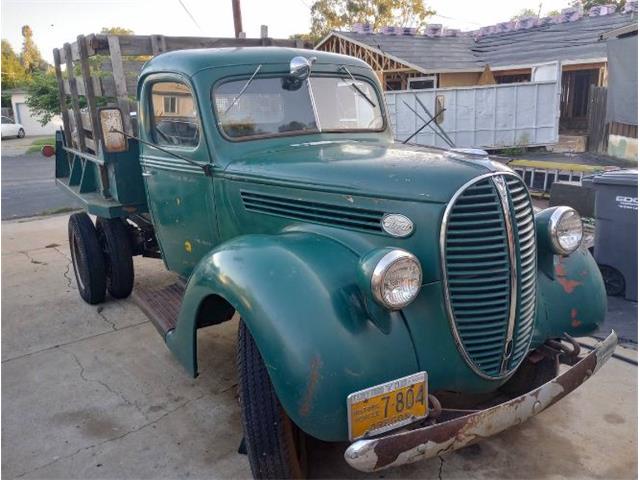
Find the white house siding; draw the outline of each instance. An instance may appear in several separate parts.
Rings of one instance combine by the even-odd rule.
[[[54,116],[50,122],[43,126],[40,123],[37,117],[33,115],[26,103],[26,99],[27,95],[24,93],[14,93],[11,97],[11,101],[14,114],[14,118],[16,122],[22,124],[24,128],[26,136],[52,135],[59,129],[62,124],[61,116]]]

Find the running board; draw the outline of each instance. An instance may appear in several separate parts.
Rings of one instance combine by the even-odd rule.
[[[183,297],[185,291],[185,287],[182,281],[160,289],[153,289],[146,287],[136,287],[132,294],[132,299],[151,321],[162,336],[165,337],[168,332],[175,328]]]

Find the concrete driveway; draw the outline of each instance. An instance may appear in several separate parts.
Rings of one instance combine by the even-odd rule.
[[[247,458],[237,453],[241,432],[236,390],[235,355],[236,321],[199,331],[200,375],[199,379],[190,379],[172,357],[152,325],[130,300],[110,301],[97,307],[84,304],[77,294],[68,255],[65,215],[51,218],[2,222],[2,473],[5,478],[88,479],[249,478]],[[637,369],[632,365],[612,358],[597,375],[571,395],[527,423],[465,449],[435,459],[369,477],[347,467],[342,457],[345,446],[312,442],[310,476],[317,478],[607,478],[637,478]],[[136,265],[137,283],[163,284],[174,280],[157,260],[137,258]],[[618,352],[636,359],[636,352],[619,348]]]

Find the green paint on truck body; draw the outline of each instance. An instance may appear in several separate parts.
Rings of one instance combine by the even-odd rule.
[[[168,333],[165,341],[191,375],[197,375],[196,320],[204,299],[213,295],[224,298],[240,313],[255,339],[286,412],[303,431],[323,440],[348,440],[346,398],[349,393],[423,370],[428,372],[430,391],[490,392],[507,381],[481,378],[465,363],[455,343],[445,305],[439,236],[446,206],[461,186],[480,175],[511,170],[497,162],[433,148],[419,148],[395,143],[388,122],[380,132],[317,133],[233,142],[222,134],[212,103],[212,91],[223,81],[249,78],[261,64],[260,76],[287,76],[290,59],[298,55],[317,57],[311,75],[339,75],[340,66],[345,64],[355,77],[374,86],[378,102],[385,108],[377,77],[365,63],[354,58],[322,52],[272,48],[173,51],[153,58],[143,69],[138,85],[140,135],[143,140],[154,142],[148,130],[151,115],[150,88],[157,81],[181,81],[192,91],[201,126],[200,141],[196,148],[175,150],[192,161],[211,166],[211,177],[195,166],[140,144],[140,162],[145,173],[146,197],[166,266],[189,280],[176,328]],[[535,327],[531,348],[565,332],[582,335],[594,330],[603,319],[606,303],[603,284],[592,257],[582,249],[563,259],[539,251]],[[400,247],[416,255],[423,269],[423,287],[417,299],[400,312],[389,312],[374,302],[360,275],[360,260],[377,248]],[[414,221],[415,229],[407,238],[393,238],[375,225],[383,213],[401,213]]]

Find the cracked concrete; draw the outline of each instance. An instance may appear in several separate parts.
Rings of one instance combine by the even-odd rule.
[[[21,222],[2,222],[2,401],[2,473],[5,478],[38,479],[98,479],[248,478],[250,473],[246,457],[237,453],[241,432],[235,368],[235,343],[237,320],[199,331],[198,339],[201,374],[196,380],[186,376],[150,323],[130,300],[108,301],[97,308],[81,302],[69,264],[65,216]],[[637,400],[636,367],[613,359],[592,380],[553,407],[527,423],[462,450],[371,476],[349,469],[342,457],[346,445],[310,442],[310,476],[316,478],[481,478],[635,478],[637,474]],[[163,285],[174,281],[158,260],[136,258],[136,285]],[[636,352],[625,350],[625,355],[637,358]]]

